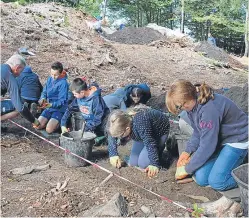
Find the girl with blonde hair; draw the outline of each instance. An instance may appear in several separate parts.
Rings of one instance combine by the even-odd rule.
[[[211,87],[204,83],[199,86],[197,91],[195,86],[190,82],[186,80],[178,80],[171,85],[166,97],[166,104],[170,112],[177,114],[182,110],[186,111],[194,131],[190,139],[187,144],[185,151],[181,154],[177,163],[176,179],[182,179],[186,177],[190,174],[194,174],[196,182],[201,186],[205,186],[210,185],[213,189],[220,190],[228,190],[236,187],[237,184],[231,174],[231,171],[242,163],[248,152],[248,116],[229,99],[221,95],[214,93]]]
[[[170,126],[168,117],[163,113],[159,111],[152,109],[144,109],[137,112],[132,111],[126,112],[120,110],[116,110],[111,113],[108,119],[107,125],[108,139],[108,147],[110,159],[110,163],[115,167],[120,168],[121,166],[121,161],[118,155],[117,146],[117,139],[120,138],[132,139],[133,143],[129,161],[129,166],[137,166],[143,169],[146,169],[149,177],[155,176],[159,171],[159,160],[163,152],[168,135]]]

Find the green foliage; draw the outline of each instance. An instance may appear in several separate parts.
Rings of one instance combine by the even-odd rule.
[[[193,211],[191,215],[192,215],[192,216],[197,218],[202,216],[204,212],[204,209],[203,208],[199,208],[197,204],[195,204],[197,203],[193,204],[194,211]]]

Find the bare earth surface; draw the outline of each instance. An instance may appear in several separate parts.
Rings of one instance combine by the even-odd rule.
[[[156,45],[122,44],[106,41],[88,29],[85,23],[86,15],[82,12],[51,4],[39,4],[28,6],[21,6],[1,3],[1,53],[2,63],[21,47],[28,47],[37,56],[27,57],[27,61],[40,76],[42,83],[44,83],[49,74],[50,66],[54,61],[61,61],[69,73],[69,80],[79,76],[86,76],[90,80],[97,81],[105,94],[129,83],[135,83],[146,82],[151,86],[154,98],[153,106],[162,105],[163,99],[157,96],[163,95],[171,83],[176,79],[183,78],[191,80],[193,83],[205,81],[215,88],[229,88],[233,86],[243,87],[247,80],[247,72],[242,68],[235,67],[227,68],[214,65],[214,60],[205,57],[194,51],[194,44],[184,47],[175,41],[164,41]],[[149,208],[155,216],[187,216],[186,211],[167,202],[145,191],[117,178],[113,177],[102,187],[97,188],[108,174],[92,166],[77,168],[68,168],[64,162],[64,152],[54,147],[14,125],[7,122],[8,130],[1,135],[1,216],[5,217],[20,216],[80,216],[87,210],[94,206],[107,202],[116,192],[120,192],[125,198],[129,206],[129,216],[145,216],[140,208],[144,205]],[[107,145],[93,148],[93,161],[148,189],[165,196],[172,200],[184,203],[190,203],[201,202],[185,195],[205,196],[211,201],[217,200],[221,195],[209,188],[198,187],[194,182],[182,185],[176,184],[174,177],[176,156],[165,150],[165,167],[170,169],[161,170],[157,178],[150,179],[143,173],[134,168],[126,167],[117,170],[111,167],[108,162]],[[46,170],[24,175],[14,175],[10,172],[13,168],[49,164],[50,168]],[[56,186],[58,182],[62,183],[69,178],[68,185],[61,192],[56,194],[52,191]],[[120,152],[122,157],[129,154],[130,145],[120,147]],[[20,117],[15,120],[33,131],[30,125]],[[57,138],[54,143],[59,143]]]

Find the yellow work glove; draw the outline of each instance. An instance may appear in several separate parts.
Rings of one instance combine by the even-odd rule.
[[[151,165],[149,165],[146,169],[146,170],[148,177],[152,177],[156,175],[157,173],[158,175],[159,169],[159,168],[155,166]]]
[[[184,179],[184,178],[188,176],[188,174],[185,169],[185,166],[180,166],[182,167],[177,167],[176,174],[175,175],[175,179],[178,180]]]
[[[179,167],[187,165],[190,161],[190,154],[186,152],[182,152],[179,158],[177,163],[177,167]]]
[[[45,102],[46,104],[46,99],[40,99],[38,102],[41,107]]]
[[[38,119],[36,117],[33,124],[33,128],[37,128],[36,129],[39,127],[40,123]]]
[[[62,134],[69,131],[68,130],[65,126],[62,126],[61,129],[61,134]]]
[[[119,156],[114,156],[110,157],[110,164],[115,167],[118,168],[122,167],[121,166],[121,158],[120,160]]]
[[[48,108],[52,107],[52,104],[50,103],[46,103],[45,105],[44,103],[44,108]]]

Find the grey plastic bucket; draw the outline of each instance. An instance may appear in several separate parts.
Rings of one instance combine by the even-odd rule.
[[[64,148],[75,154],[76,154],[86,159],[91,159],[92,153],[92,148],[94,144],[96,136],[94,133],[88,132],[84,132],[84,134],[82,138],[81,137],[82,132],[81,131],[74,131],[63,133],[61,137],[60,138],[60,146]],[[69,153],[65,152],[65,163],[70,167],[80,167],[88,165],[88,163],[81,159]]]
[[[243,210],[243,215],[246,217],[248,217],[248,163],[246,164],[244,164],[236,168],[232,171],[232,175],[238,184],[240,191],[241,203]]]
[[[84,119],[81,113],[82,112],[74,112],[72,115],[71,119],[72,127],[73,131],[76,131],[81,130],[81,129]]]

